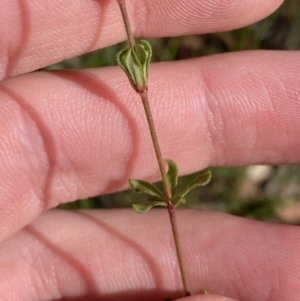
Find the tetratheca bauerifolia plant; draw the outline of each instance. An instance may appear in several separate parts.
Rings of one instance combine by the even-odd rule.
[[[178,168],[176,163],[170,159],[163,159],[151,111],[148,95],[148,71],[152,53],[152,48],[148,41],[142,40],[138,43],[136,43],[131,30],[129,19],[126,7],[125,0],[117,0],[121,11],[126,31],[128,42],[128,47],[120,51],[117,55],[117,63],[125,72],[133,89],[139,94],[143,105],[151,136],[153,145],[162,179],[163,192],[155,185],[149,182],[130,178],[129,183],[133,191],[137,193],[146,193],[153,197],[153,200],[147,203],[134,204],[133,209],[139,213],[143,213],[156,206],[161,206],[166,207],[169,215],[181,276],[184,289],[184,296],[191,296],[191,291],[184,262],[176,218],[175,209],[180,203],[186,203],[185,197],[188,192],[198,186],[204,186],[210,181],[212,172],[208,171],[199,175],[191,183],[190,182],[180,194],[176,192],[178,180]],[[169,168],[166,170],[165,165]]]

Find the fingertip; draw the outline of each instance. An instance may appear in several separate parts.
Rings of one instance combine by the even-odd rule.
[[[200,295],[196,295],[188,297],[186,297],[179,299],[175,300],[182,301],[237,301],[237,300],[223,296],[210,294],[202,294]]]

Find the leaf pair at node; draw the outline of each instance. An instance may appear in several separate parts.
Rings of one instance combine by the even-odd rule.
[[[125,72],[129,80],[131,85],[138,93],[142,93],[148,89],[148,71],[151,58],[152,54],[152,50],[151,46],[149,42],[145,40],[141,40],[139,44],[135,44],[133,47],[129,47],[118,52],[116,59],[118,64]]]
[[[167,159],[168,166],[167,179],[168,185],[171,192],[172,197],[170,201],[174,206],[178,206],[181,203],[185,204],[186,202],[185,195],[190,191],[198,186],[203,186],[209,183],[211,177],[211,173],[212,172],[208,171],[199,175],[192,181],[187,185],[181,194],[177,195],[176,190],[178,182],[178,168],[176,163],[172,159]],[[129,183],[132,190],[137,193],[145,193],[154,196],[155,200],[140,204],[133,204],[133,208],[136,212],[141,213],[146,212],[155,206],[167,206],[168,200],[165,194],[155,185],[149,182],[135,179],[130,179]]]

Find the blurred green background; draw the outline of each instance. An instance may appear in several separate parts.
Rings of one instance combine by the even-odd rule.
[[[300,166],[255,166],[236,168],[212,168],[213,178],[209,185],[192,191],[188,196],[187,207],[228,212],[235,215],[264,220],[287,223],[300,224]],[[149,40],[153,47],[153,61],[172,61],[227,52],[255,49],[300,50],[300,0],[287,0],[280,8],[266,19],[250,26],[229,32],[171,38],[153,39]],[[147,200],[147,195],[134,195],[130,190],[83,200],[78,200],[72,203],[60,205],[60,208],[70,209],[79,208],[113,208],[130,207],[133,203]],[[117,51],[124,47],[124,43],[122,43],[68,60],[50,67],[51,69],[56,68],[89,68],[116,65],[115,58]],[[184,186],[194,175],[189,175],[179,179],[179,186]]]

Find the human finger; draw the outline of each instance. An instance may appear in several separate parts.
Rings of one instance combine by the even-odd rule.
[[[1,170],[0,241],[22,228],[42,212],[61,203],[128,188],[128,178],[138,178],[151,181],[159,181],[159,172],[141,102],[120,70],[116,68],[107,68],[102,70],[53,72],[33,74],[7,80],[0,85],[1,100],[0,111],[1,151],[0,162]],[[300,66],[299,54],[295,52],[249,52],[216,56],[183,62],[156,64],[151,68],[149,94],[162,151],[165,158],[172,158],[178,163],[181,174],[187,174],[211,166],[221,165],[225,166],[259,164],[290,164],[299,162],[300,134],[299,70]]]
[[[0,13],[0,34],[1,40],[0,63],[0,79],[7,77],[24,73],[41,68],[68,58],[117,43],[125,39],[125,32],[120,13],[116,0],[103,0],[69,1],[54,0],[50,2],[34,0],[28,1],[20,0],[2,2]],[[282,0],[264,0],[216,1],[212,0],[206,1],[186,1],[154,0],[150,1],[130,0],[127,4],[134,33],[140,37],[156,37],[175,36],[228,30],[248,25],[265,17],[275,10],[282,2]]]
[[[235,301],[234,299],[228,298],[224,296],[208,294],[202,294],[198,295],[194,295],[189,297],[186,297],[182,298],[176,300],[178,301]]]
[[[167,297],[178,298],[182,295],[182,287],[167,213],[163,210],[154,210],[144,215],[138,215],[130,210],[80,211],[58,211],[54,210],[47,213],[5,242],[0,247],[1,262],[0,289],[2,297],[12,301],[21,299],[33,301],[38,300],[97,300],[102,299],[114,301],[143,300],[163,300]],[[300,264],[298,259],[300,248],[298,227],[272,224],[248,220],[219,213],[187,210],[178,210],[177,216],[185,260],[193,294],[199,294],[204,289],[212,293],[243,301],[254,300],[267,301],[298,300],[300,289]],[[208,296],[204,300],[214,299]],[[18,286],[17,290],[10,289]]]

